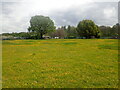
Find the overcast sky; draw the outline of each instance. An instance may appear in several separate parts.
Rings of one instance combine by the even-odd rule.
[[[29,23],[31,16],[37,15],[41,15],[48,16],[54,21],[55,25],[55,26],[70,25],[76,26],[78,23],[80,21],[84,19],[90,19],[94,21],[97,25],[106,25],[111,26],[117,23],[118,21],[118,1],[120,0],[2,0],[0,3],[0,24],[2,28],[2,32],[1,30],[0,33],[3,32],[3,33],[10,32],[26,32],[29,25]]]

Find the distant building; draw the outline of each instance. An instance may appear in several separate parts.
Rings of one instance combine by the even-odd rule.
[[[59,39],[59,37],[54,37],[55,39]]]
[[[44,39],[51,39],[51,37],[49,36],[43,36]]]

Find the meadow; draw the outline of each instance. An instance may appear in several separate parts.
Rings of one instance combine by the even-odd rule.
[[[48,40],[3,40],[2,43],[2,87],[5,88],[117,88],[118,86],[118,40],[116,39],[50,39]]]

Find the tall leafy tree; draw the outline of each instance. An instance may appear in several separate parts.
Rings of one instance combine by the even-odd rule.
[[[95,25],[95,23],[91,20],[82,20],[84,21],[80,21],[77,26],[77,30],[78,34],[82,37],[91,38],[93,36],[97,38],[101,37],[100,36],[100,31],[97,25]]]
[[[120,30],[120,24],[118,23],[112,27],[112,36],[115,37],[119,37],[120,32],[119,28]]]
[[[34,32],[34,35],[38,36],[37,37],[37,39],[43,39],[43,35],[54,30],[55,29],[54,22],[48,17],[46,17],[41,15],[37,15],[32,17],[31,16],[30,23],[30,27],[28,29],[29,32]]]
[[[77,37],[77,34],[76,27],[68,25],[67,32],[67,37]]]
[[[99,26],[99,28],[101,32],[101,37],[111,37],[112,32],[112,28],[109,26]]]

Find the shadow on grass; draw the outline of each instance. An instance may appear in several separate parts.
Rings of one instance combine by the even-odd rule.
[[[116,50],[120,50],[120,46],[114,45],[99,45],[99,49],[107,49]]]
[[[42,43],[45,44],[55,44],[66,45],[70,45],[77,44],[77,42],[72,42],[60,43],[55,42],[51,43],[47,42]]]
[[[66,43],[61,43],[65,45],[70,45],[77,44],[77,42],[68,42]]]
[[[9,45],[30,45],[34,43],[26,42],[17,42],[19,43],[15,42],[8,42],[4,41],[3,43],[2,41],[2,44]]]

